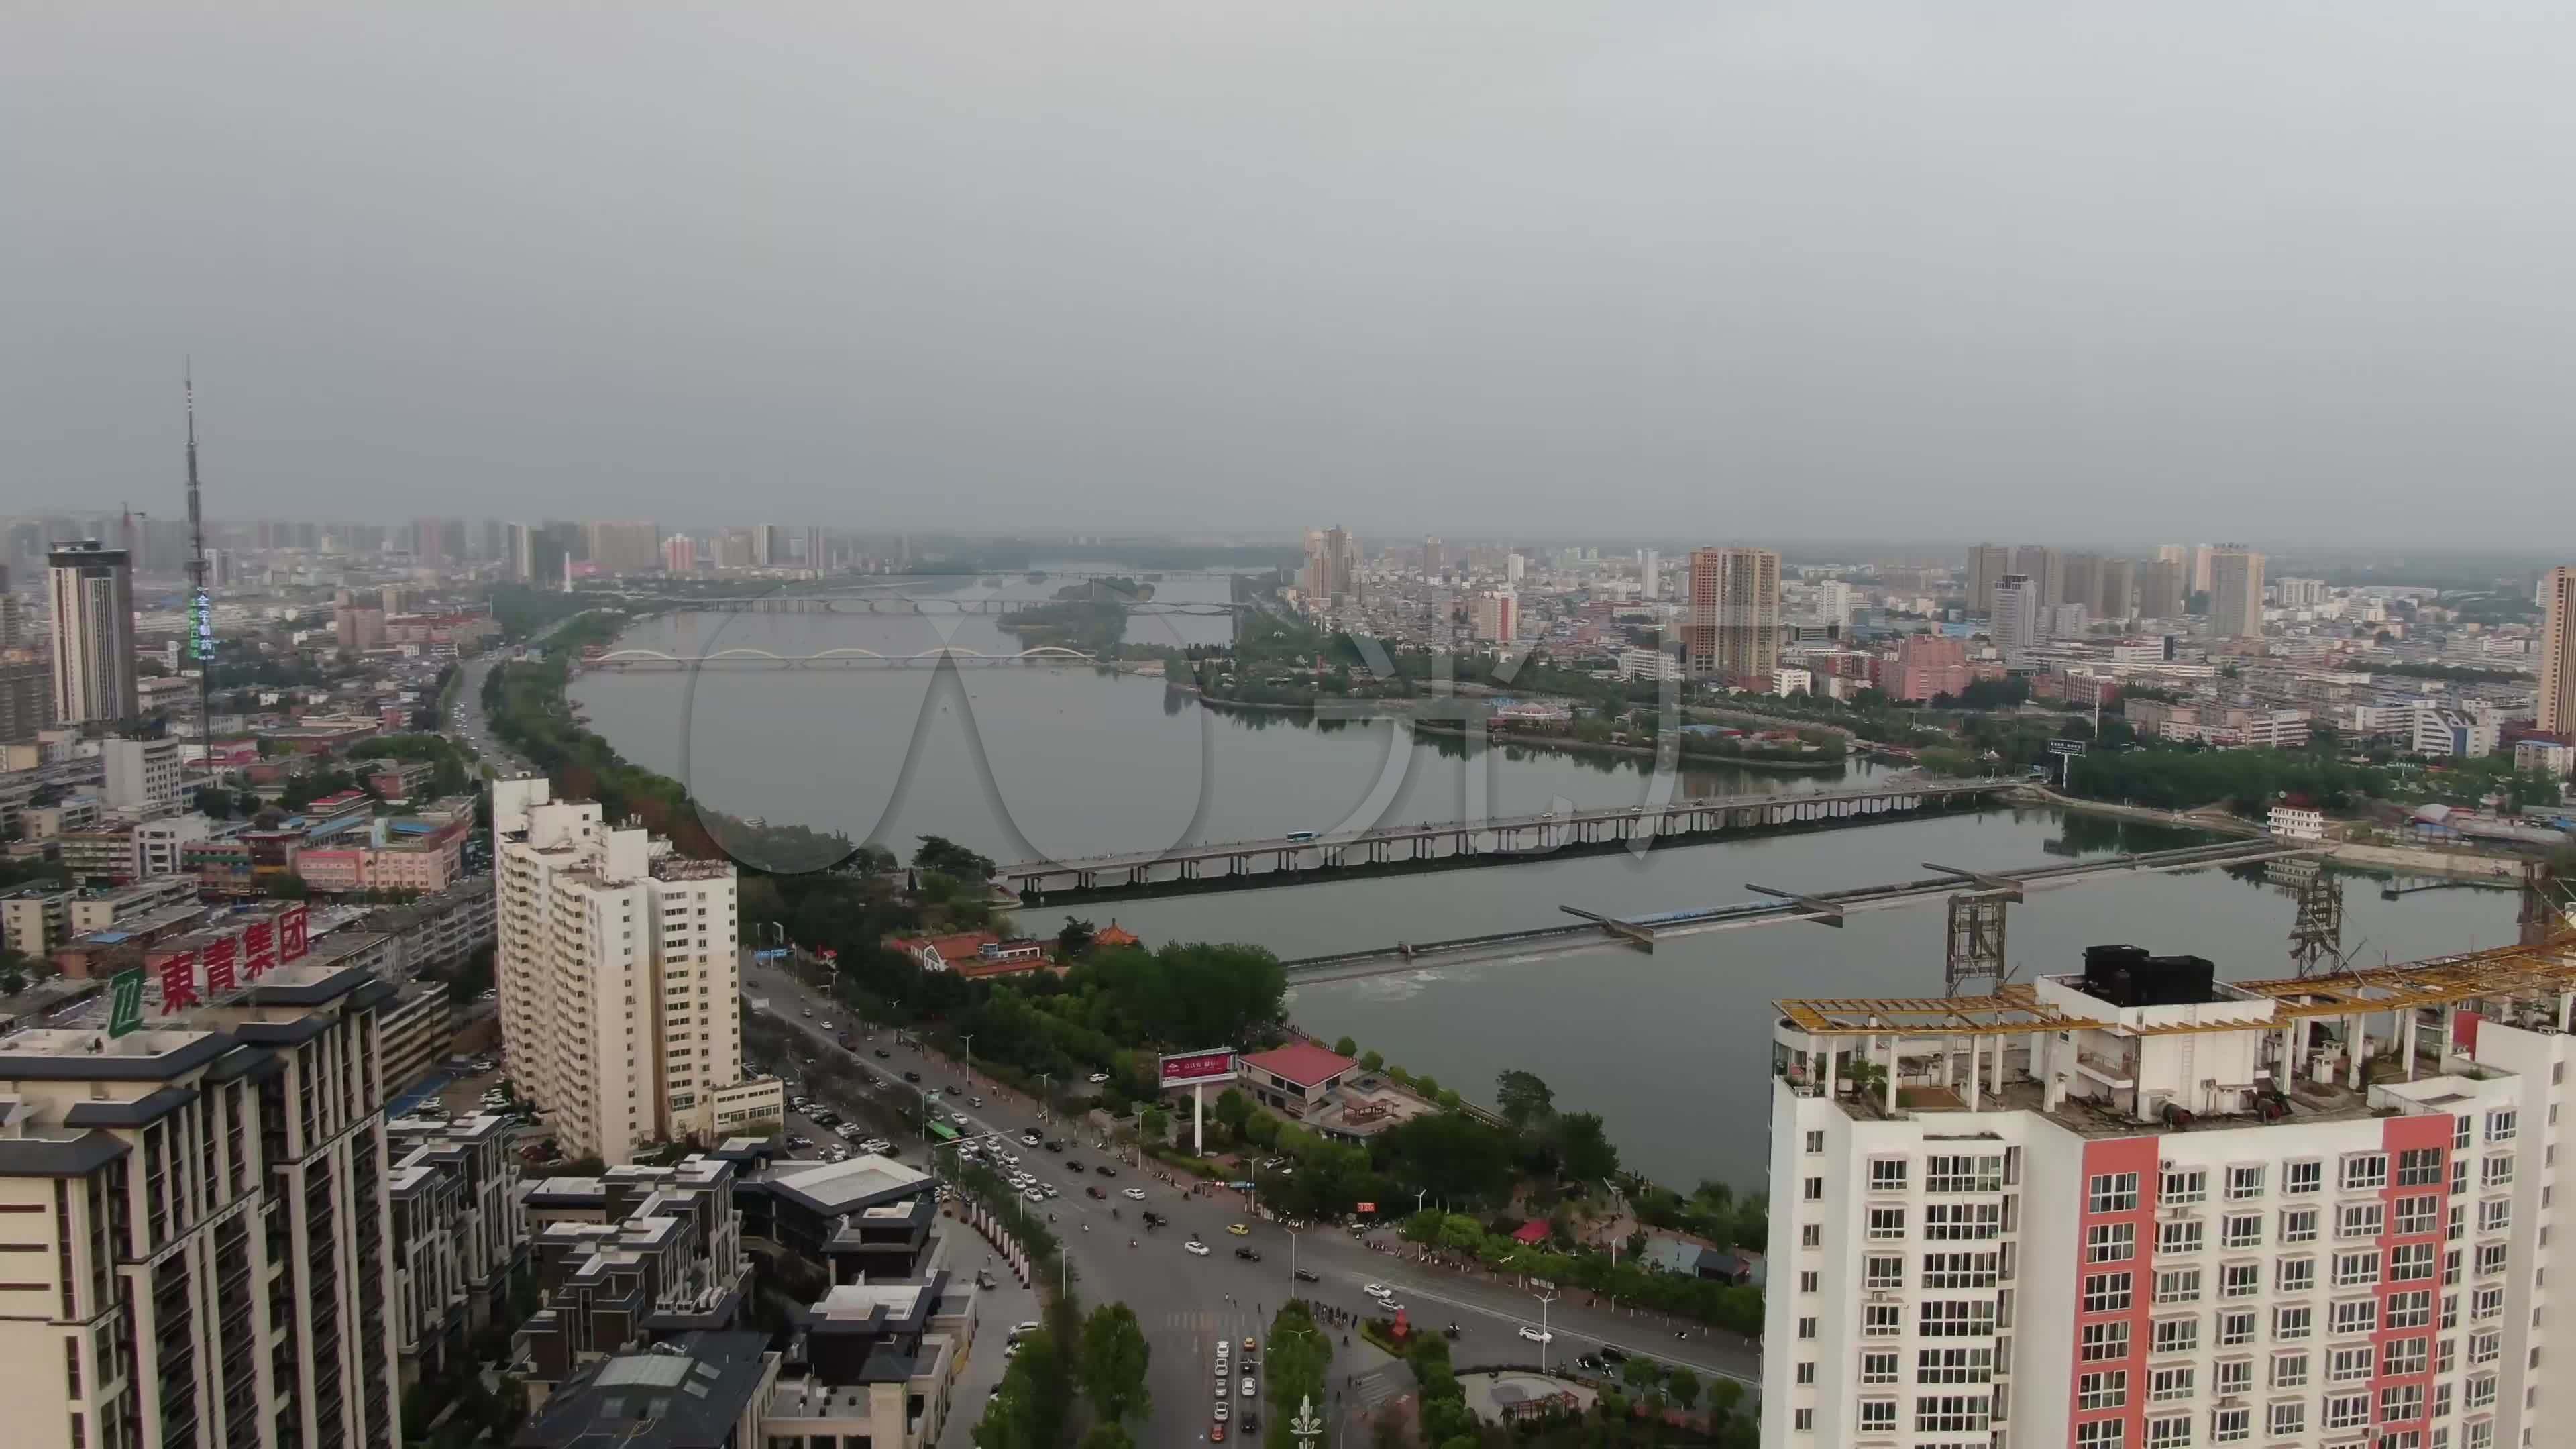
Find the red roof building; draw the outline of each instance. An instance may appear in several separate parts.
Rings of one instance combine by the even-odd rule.
[[[1053,944],[1030,939],[1004,940],[991,932],[965,932],[927,938],[889,938],[885,944],[917,959],[927,971],[953,971],[972,980],[1049,969],[1062,970],[1054,961]]]
[[[1122,947],[1132,947],[1141,945],[1141,938],[1134,933],[1121,928],[1113,917],[1108,924],[1094,932],[1093,943],[1095,948]]]
[[[1535,1245],[1547,1239],[1551,1229],[1546,1221],[1534,1219],[1526,1222],[1511,1235],[1514,1240],[1524,1245]]]
[[[1237,1078],[1261,1102],[1300,1115],[1322,1101],[1357,1065],[1355,1060],[1309,1042],[1297,1042],[1265,1052],[1237,1057]]]

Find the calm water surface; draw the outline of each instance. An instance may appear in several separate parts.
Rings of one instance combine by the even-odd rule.
[[[1388,720],[1321,725],[1284,714],[1220,714],[1155,683],[1074,668],[703,673],[588,675],[573,687],[596,727],[637,763],[681,777],[716,809],[840,830],[908,854],[918,834],[945,834],[1006,862],[1397,822],[1641,803],[1652,782],[1634,760],[1465,747]],[[1944,916],[1936,903],[1850,916],[1844,929],[1785,924],[1666,941],[1653,955],[1613,946],[1296,987],[1290,1009],[1300,1025],[1327,1038],[1345,1034],[1474,1098],[1489,1099],[1497,1072],[1528,1068],[1550,1081],[1561,1105],[1604,1113],[1628,1163],[1682,1186],[1706,1176],[1757,1183],[1766,1151],[1769,1002],[1788,995],[1939,995]],[[1810,890],[1921,878],[1921,861],[1991,869],[2191,843],[2199,837],[2046,811],[1994,812],[1825,833],[1454,872],[1087,907],[1156,940],[1249,940],[1289,957],[1564,922],[1560,906],[1634,913],[1754,899],[1746,884]],[[2019,975],[2072,970],[2084,945],[2115,940],[2212,957],[2229,978],[2285,975],[2291,899],[2275,886],[2214,870],[2038,891],[2010,916],[2010,957]],[[987,616],[681,616],[639,625],[622,643],[685,655],[741,646],[797,655],[850,646],[902,654],[944,645],[1006,654],[1020,647]],[[2512,939],[2516,900],[2510,893],[2451,889],[2383,902],[2373,880],[2351,879],[2345,940],[2361,960],[2407,959]],[[1683,794],[1842,788],[1871,778],[1871,766],[1834,776],[1689,771]],[[1219,643],[1226,619],[1137,618],[1130,638]],[[1173,577],[1157,597],[1223,599],[1225,581]],[[997,591],[966,583],[955,596],[1049,594],[1015,575]],[[1024,928],[1051,931],[1060,912],[1024,911]]]

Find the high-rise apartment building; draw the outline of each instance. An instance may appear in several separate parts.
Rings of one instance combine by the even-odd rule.
[[[129,719],[139,714],[134,657],[134,624],[129,557],[125,550],[105,548],[95,540],[56,543],[48,553],[54,714],[61,724],[78,724]]]
[[[616,575],[630,575],[650,572],[662,566],[661,534],[656,522],[640,520],[618,521],[593,520],[584,525],[588,560],[604,572]]]
[[[2136,594],[2136,564],[2130,559],[2103,559],[2097,573],[2097,587],[2091,606],[2094,617],[2113,622],[2125,621],[2133,616]]]
[[[2046,608],[2062,601],[2064,596],[2064,554],[2058,549],[2042,546],[2021,546],[2014,550],[2013,572],[2026,576],[2037,589],[2039,607]]]
[[[2329,589],[2325,579],[2285,577],[2274,581],[2271,587],[2279,606],[2285,608],[2311,608],[2325,603],[2329,596]]]
[[[830,562],[827,531],[818,526],[809,526],[800,530],[799,561],[804,568],[819,574],[827,570]]]
[[[2097,617],[2096,610],[2100,588],[2100,573],[2105,560],[2096,554],[2070,552],[2063,555],[2063,569],[2060,594],[2052,602],[2059,605],[2072,604],[2083,606],[2088,614]]]
[[[1692,677],[1722,679],[1748,689],[1768,691],[1777,672],[1780,625],[1780,555],[1775,551],[1743,547],[1708,547],[1694,550],[1690,556],[1689,611],[1681,628],[1686,673]]]
[[[1980,614],[1991,612],[1993,587],[2005,574],[2013,572],[2013,549],[1991,544],[1979,544],[1969,550],[1967,561],[1966,594],[1969,613]]]
[[[36,662],[0,662],[0,744],[32,743],[39,731],[51,727],[55,720],[53,705],[53,681],[49,665]]]
[[[11,1267],[0,1287],[0,1385],[12,1406],[6,1440],[15,1449],[107,1449],[111,1446],[373,1446],[401,1444],[382,1093],[377,1056],[377,1012],[395,989],[364,969],[299,963],[281,966],[201,1007],[117,1037],[95,1027],[22,1030],[0,1045],[0,1252]]]
[[[1329,607],[1336,599],[1357,599],[1362,595],[1360,544],[1354,535],[1339,527],[1323,530],[1308,529],[1305,536],[1306,562],[1300,576],[1300,590],[1318,607]]]
[[[1659,550],[1642,550],[1640,556],[1641,581],[1640,598],[1653,601],[1661,596],[1661,563]]]
[[[2264,555],[2239,546],[2223,545],[2211,550],[2209,633],[2216,638],[2259,638],[2263,632]]]
[[[677,575],[694,574],[697,566],[697,552],[695,539],[687,535],[675,534],[662,541],[662,564],[666,572]]]
[[[2016,573],[2003,576],[1996,585],[1988,633],[2008,669],[2025,665],[2030,648],[2042,638],[2041,584],[2027,576]]]
[[[105,796],[110,807],[156,814],[176,811],[181,803],[183,773],[179,741],[171,738],[153,739],[110,739],[101,744]]]
[[[2187,605],[2186,566],[2182,561],[2161,558],[2140,565],[2137,571],[2136,616],[2170,620],[2182,618]]]
[[[2091,1449],[2244,1444],[2254,1449],[2488,1449],[2558,1444],[2576,1413],[2576,1380],[2554,1366],[2554,1300],[2576,1263],[2558,1188],[2576,1189],[2576,1159],[2557,1140],[2576,1031],[2576,959],[2562,949],[2519,947],[2308,978],[2219,983],[2209,961],[2108,945],[2087,950],[2080,974],[2042,976],[1989,997],[1779,1002],[1775,1038],[1762,1441],[1767,1449],[1878,1449],[2003,1444]]]
[[[0,565],[0,652],[22,648],[26,642],[22,604],[11,587],[9,568]]]
[[[2539,730],[2564,737],[2576,731],[2576,566],[2560,566],[2546,571],[2541,586],[2544,607],[2537,722]]]
[[[746,528],[724,528],[717,533],[714,548],[716,566],[721,569],[742,569],[756,566],[758,554],[757,530]]]
[[[498,995],[503,1037],[521,1091],[544,1110],[569,1153],[628,1163],[646,1143],[704,1138],[783,1118],[783,1098],[776,1078],[745,1081],[742,1065],[736,876],[732,863],[681,856],[639,825],[608,826],[597,802],[554,801],[543,777],[496,781],[492,807],[499,903]]]
[[[1473,635],[1478,641],[1508,643],[1518,638],[1519,616],[1517,594],[1509,589],[1481,592],[1474,601]]]

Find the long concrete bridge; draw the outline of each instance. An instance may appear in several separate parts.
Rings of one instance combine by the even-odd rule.
[[[835,592],[712,598],[669,595],[626,595],[670,604],[683,612],[779,615],[786,614],[923,615],[1011,615],[1051,606],[1061,601],[1040,599],[920,597],[880,593],[839,593]],[[1204,601],[1145,601],[1127,601],[1120,606],[1130,616],[1166,615],[1225,616],[1250,611],[1252,605]]]
[[[1061,646],[1042,646],[1013,653],[989,654],[969,648],[951,646],[895,656],[857,647],[838,648],[807,655],[783,655],[754,647],[735,647],[697,655],[676,655],[653,649],[629,647],[612,650],[580,662],[581,670],[615,672],[684,672],[696,670],[901,668],[934,667],[946,662],[962,667],[994,667],[1068,665],[1097,666],[1105,663],[1098,656]]]
[[[1086,898],[1295,882],[1353,874],[1514,863],[1554,854],[1577,854],[1716,839],[1774,830],[1852,825],[1979,807],[2011,787],[2008,781],[1963,781],[1844,791],[1692,798],[1654,807],[1614,808],[1464,822],[1393,826],[1311,837],[1290,836],[1013,865],[997,873],[1030,905],[1073,895]]]

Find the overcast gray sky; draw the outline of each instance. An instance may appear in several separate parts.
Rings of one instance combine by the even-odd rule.
[[[2182,537],[2479,543],[2576,532],[2572,407],[2576,18],[2563,4],[1823,4],[1129,0],[799,5],[10,6],[0,38],[0,511],[175,492],[179,358],[194,353],[217,514],[656,516],[671,524],[804,517],[853,526],[1272,528],[1342,520],[1366,532]]]

